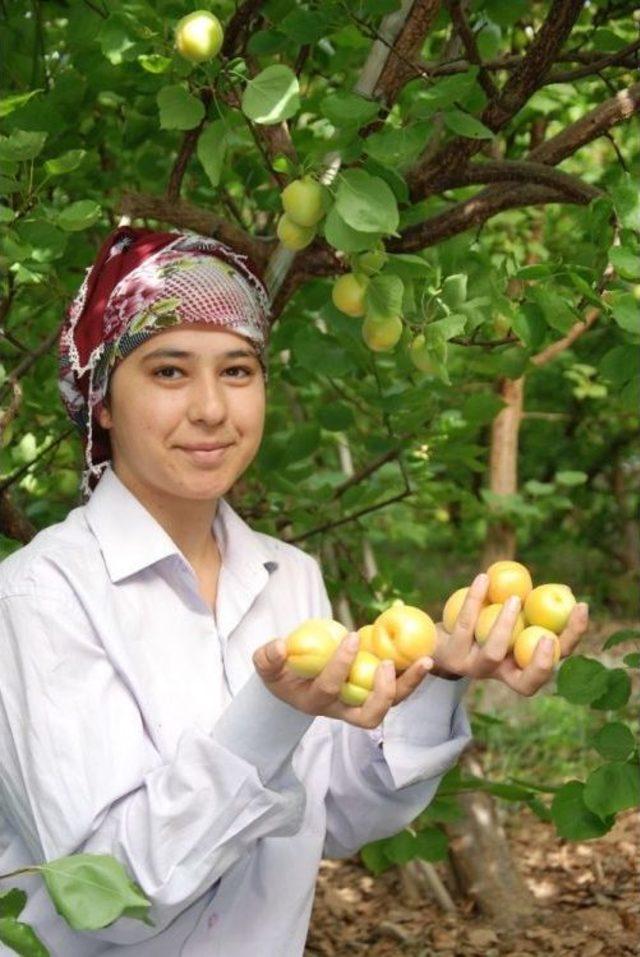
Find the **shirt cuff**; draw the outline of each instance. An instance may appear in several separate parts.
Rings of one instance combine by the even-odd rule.
[[[279,699],[268,690],[259,675],[253,674],[226,709],[216,724],[211,735],[215,741],[255,767],[263,783],[267,782],[290,756],[314,720],[314,716],[300,712]]]

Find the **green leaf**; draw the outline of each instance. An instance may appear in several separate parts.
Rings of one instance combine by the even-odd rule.
[[[387,839],[385,850],[386,855],[391,861],[397,865],[403,865],[417,856],[416,837],[406,829]]]
[[[444,111],[442,115],[445,126],[453,132],[461,136],[474,139],[491,139],[495,136],[492,131],[476,118],[458,109]]]
[[[607,683],[603,694],[591,702],[591,707],[598,710],[614,710],[623,707],[629,699],[631,692],[631,684],[629,675],[624,669],[620,668],[607,670]]]
[[[609,830],[612,822],[606,821],[592,812],[586,804],[584,797],[585,786],[581,781],[573,780],[563,785],[553,798],[551,809],[552,816],[559,836],[575,841],[593,839],[601,836]]]
[[[635,351],[626,345],[619,345],[608,351],[599,362],[598,370],[601,378],[609,381],[619,388],[623,387],[626,383],[634,381],[637,374],[638,359]]]
[[[483,9],[492,22],[502,27],[510,27],[526,14],[529,6],[528,0],[512,0],[507,4],[502,0],[484,0]]]
[[[397,275],[379,274],[373,276],[367,285],[365,293],[365,307],[367,316],[378,318],[402,315],[403,294],[404,286],[402,281]]]
[[[25,907],[27,900],[27,896],[26,892],[20,889],[15,888],[0,894],[0,918],[10,917],[17,918]]]
[[[377,240],[382,234],[378,233],[365,232],[354,229],[345,222],[334,205],[329,212],[324,221],[323,226],[324,235],[328,243],[336,249],[347,253],[360,252],[373,248]]]
[[[640,667],[640,653],[631,653],[623,657],[623,662],[627,667],[636,669]]]
[[[609,261],[613,266],[621,278],[631,281],[640,280],[640,257],[629,248],[624,246],[616,246],[609,249]]]
[[[474,66],[463,73],[443,78],[426,88],[422,87],[416,91],[411,107],[411,114],[417,116],[430,116],[439,109],[449,109],[454,102],[464,105],[466,100],[472,97],[477,88],[478,67]]]
[[[448,841],[446,835],[440,828],[434,827],[430,827],[419,830],[415,839],[415,856],[428,861],[446,860],[448,853]]]
[[[607,650],[620,644],[629,641],[640,641],[640,630],[631,628],[626,628],[617,631],[611,634],[603,646],[603,650]]]
[[[396,199],[392,191],[385,181],[378,177],[373,176],[362,170],[352,169],[340,174],[336,196],[336,209],[344,221],[355,230],[371,233],[395,233],[399,223],[399,216]]]
[[[570,330],[578,319],[568,302],[554,289],[549,286],[537,285],[530,288],[527,293],[541,309],[549,326],[564,334]]]
[[[604,758],[614,761],[624,761],[633,753],[635,746],[635,738],[629,727],[620,722],[612,722],[603,726],[591,739],[591,744]]]
[[[160,54],[141,54],[136,58],[144,70],[152,74],[161,74],[166,72],[172,64],[172,59]]]
[[[433,265],[419,255],[413,254],[390,254],[384,269],[388,272],[392,271],[402,278],[409,280],[415,278],[429,278],[433,275],[434,269]]]
[[[466,301],[467,295],[467,274],[461,273],[447,276],[443,283],[442,288],[441,296],[444,301],[452,310],[456,310]]]
[[[162,129],[189,130],[194,128],[201,122],[205,115],[205,107],[201,100],[193,95],[181,84],[174,84],[163,87],[158,93],[156,98],[160,113],[160,125]]]
[[[607,669],[598,661],[578,655],[574,655],[564,660],[557,673],[557,693],[574,704],[590,704],[601,696],[607,688]]]
[[[59,227],[66,231],[78,231],[86,229],[95,223],[99,218],[101,214],[101,208],[94,200],[82,200],[71,204],[60,211],[57,217],[56,222]]]
[[[382,873],[393,865],[393,861],[387,856],[386,851],[387,839],[372,842],[362,847],[359,852],[361,859],[365,865],[373,874],[377,876]]]
[[[280,30],[289,37],[301,45],[313,44],[326,34],[329,28],[326,16],[320,11],[312,11],[297,8],[291,11],[279,23]]]
[[[638,231],[640,230],[640,192],[636,181],[629,173],[625,173],[620,184],[610,190],[616,212],[621,223],[624,227]]]
[[[74,930],[87,931],[103,928],[111,924],[122,916],[130,916],[152,926],[147,913],[151,905],[138,886],[129,877],[120,862],[110,855],[78,853],[40,865],[36,869],[41,873],[56,910]]]
[[[0,918],[0,942],[4,943],[13,951],[23,957],[50,957],[50,953],[29,925],[20,922],[11,917]]]
[[[498,396],[490,394],[480,393],[468,397],[464,402],[461,410],[463,417],[468,424],[479,425],[485,425],[492,421],[500,410],[504,407],[504,403]]]
[[[435,343],[438,339],[444,342],[464,332],[467,320],[465,316],[453,314],[439,320],[429,323],[424,329],[425,338],[428,345]]]
[[[579,471],[564,470],[556,473],[555,480],[558,484],[571,487],[583,484],[587,481],[588,477],[587,473]]]
[[[242,110],[247,117],[255,122],[267,125],[279,123],[295,114],[300,109],[299,85],[297,77],[289,67],[277,63],[266,68],[253,79],[248,79],[242,98]]]
[[[330,404],[320,406],[317,410],[317,417],[319,422],[322,427],[330,431],[345,431],[354,424],[354,414],[351,408],[343,403],[334,402]]]
[[[8,223],[13,221],[16,215],[16,211],[4,205],[0,205],[0,223]]]
[[[416,123],[399,129],[385,128],[368,136],[364,143],[364,152],[382,164],[392,167],[402,167],[412,163],[417,158],[424,148],[432,128],[432,121]]]
[[[45,171],[49,176],[62,175],[71,172],[78,168],[86,155],[87,150],[81,149],[73,149],[53,159],[46,160],[44,164]]]
[[[48,136],[48,132],[40,131],[32,131],[14,130],[8,137],[0,136],[0,160],[17,162],[33,159],[40,153]]]
[[[585,783],[584,796],[585,805],[594,813],[604,818],[608,815],[612,815],[620,811],[640,805],[640,769],[637,763],[630,763],[615,761],[604,765],[598,768],[590,774]]]
[[[227,147],[227,126],[224,120],[220,119],[213,122],[205,129],[198,139],[197,154],[199,160],[203,167],[212,186],[217,187],[220,183]]]
[[[640,304],[631,293],[620,292],[616,290],[612,293],[610,303],[612,313],[615,320],[620,327],[626,331],[635,334],[640,334]]]
[[[320,112],[336,126],[361,126],[369,122],[377,116],[381,107],[379,103],[354,93],[344,91],[325,96],[320,103]]]
[[[602,302],[599,296],[592,288],[586,280],[573,270],[569,270],[567,274],[574,287],[578,290],[587,301],[599,308],[602,308]]]
[[[27,103],[34,96],[39,93],[45,91],[41,88],[37,88],[25,93],[14,95],[0,99],[0,117],[6,116]]]

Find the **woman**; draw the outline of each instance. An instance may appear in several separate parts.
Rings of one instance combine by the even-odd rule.
[[[0,872],[78,852],[107,853],[117,857],[151,900],[152,926],[127,917],[98,932],[74,933],[56,913],[38,877],[21,880],[30,900],[21,918],[34,926],[53,955],[160,957],[299,957],[304,948],[320,857],[352,855],[363,844],[401,830],[425,807],[471,737],[461,699],[471,677],[497,677],[522,694],[533,694],[552,674],[551,651],[542,647],[524,672],[504,657],[517,606],[506,609],[483,648],[473,644],[473,627],[486,590],[486,575],[475,579],[452,638],[397,679],[390,664],[378,668],[374,691],[362,708],[344,706],[337,696],[358,646],[351,633],[315,680],[298,679],[286,668],[283,637],[306,618],[333,615],[317,561],[297,548],[251,529],[223,498],[258,452],[264,426],[268,305],[266,291],[246,259],[211,238],[122,227],[106,239],[68,314],[60,341],[60,389],[65,406],[83,436],[86,464],[82,485],[88,500],[0,564]],[[586,627],[586,606],[576,611],[561,642],[568,654]]]

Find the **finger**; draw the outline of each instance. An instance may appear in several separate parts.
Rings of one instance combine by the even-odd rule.
[[[520,678],[517,682],[519,692],[530,697],[549,680],[554,670],[554,640],[543,637],[538,643],[530,662],[520,673]]]
[[[521,599],[514,595],[508,598],[489,633],[486,641],[481,648],[481,657],[486,664],[494,667],[504,660],[511,644],[514,627],[521,609]]]
[[[488,586],[488,576],[484,573],[480,573],[474,580],[469,588],[457,618],[449,643],[449,650],[452,657],[463,658],[471,650],[474,639],[474,632],[478,616],[485,598]]]
[[[313,681],[312,686],[314,695],[319,702],[326,704],[338,697],[342,686],[347,680],[353,662],[356,656],[359,646],[359,637],[357,632],[349,632],[341,641],[336,650],[322,670]]]
[[[373,689],[364,703],[359,710],[360,714],[356,717],[360,726],[371,729],[376,727],[381,723],[389,708],[393,705],[396,693],[396,676],[394,663],[390,660],[383,660],[376,670]]]
[[[418,660],[396,678],[396,684],[394,702],[395,705],[404,700],[418,687],[425,677],[434,668],[434,660],[430,657],[423,657]]]
[[[258,648],[254,653],[253,662],[255,667],[261,677],[268,679],[273,679],[279,675],[283,669],[287,658],[287,651],[285,642],[281,639],[275,639]]]
[[[588,627],[589,621],[589,609],[587,603],[582,602],[575,605],[571,612],[569,619],[565,628],[559,637],[561,648],[561,656],[565,657],[572,653]]]

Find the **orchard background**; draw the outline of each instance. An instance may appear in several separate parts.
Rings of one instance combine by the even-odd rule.
[[[637,595],[640,573],[637,348],[640,340],[639,15],[632,2],[486,0],[201,2],[225,28],[222,50],[213,60],[194,65],[174,50],[174,25],[195,7],[178,0],[105,3],[101,0],[0,0],[2,84],[0,112],[0,560],[80,504],[81,441],[64,414],[57,387],[57,341],[64,311],[108,230],[123,222],[155,228],[186,228],[216,236],[253,257],[273,293],[267,428],[259,457],[228,498],[253,527],[295,543],[320,558],[337,616],[349,627],[365,624],[398,596],[439,618],[446,597],[494,559],[518,557],[539,581],[566,581],[591,608],[592,633],[546,691],[522,703],[484,683],[467,694],[476,741],[415,827],[366,849],[352,866],[378,876],[372,883],[417,910],[450,911],[456,932],[470,918],[490,920],[496,939],[475,942],[482,953],[527,953],[526,935],[510,951],[501,934],[541,921],[539,904],[551,896],[521,874],[511,851],[532,827],[550,850],[593,848],[633,821],[638,800]],[[388,351],[372,351],[362,339],[362,320],[338,311],[330,295],[335,278],[357,266],[357,256],[382,244],[389,255],[366,292],[369,311],[403,318],[402,338]],[[327,187],[327,210],[313,241],[296,255],[282,248],[276,233],[284,187],[306,173]],[[601,864],[599,901],[610,919],[597,953],[621,955],[637,924],[638,907],[621,891],[615,896]],[[476,952],[466,937],[439,946],[426,926],[404,940],[397,924],[381,953]],[[358,953],[375,939],[362,927],[330,952]],[[327,911],[316,910],[308,953],[325,953],[319,928]],[[571,907],[555,906],[564,928]]]

